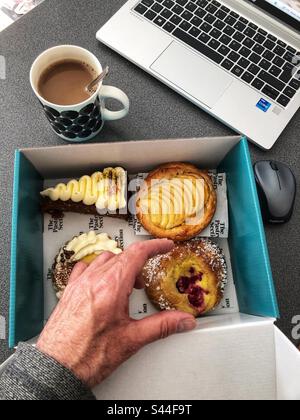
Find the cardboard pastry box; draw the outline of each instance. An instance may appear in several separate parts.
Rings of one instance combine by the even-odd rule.
[[[16,151],[14,190],[11,266],[10,347],[16,346],[18,342],[31,339],[41,332],[45,319],[44,306],[48,298],[44,290],[43,255],[43,216],[40,211],[40,193],[46,181],[84,175],[108,166],[123,166],[131,173],[146,172],[163,163],[174,161],[184,161],[194,163],[200,168],[217,169],[227,175],[230,228],[228,242],[239,308],[239,312],[222,315],[214,315],[199,319],[197,329],[190,333],[174,336],[149,346],[123,365],[94,391],[100,399],[198,399],[231,399],[254,400],[300,399],[300,354],[275,326],[274,322],[279,315],[265,236],[248,146],[246,139],[235,136],[223,138],[186,139],[94,144],[20,150]]]

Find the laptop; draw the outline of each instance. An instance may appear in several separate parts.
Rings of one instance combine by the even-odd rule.
[[[216,118],[264,149],[270,150],[300,106],[300,0],[130,0],[97,32],[97,39],[146,71]]]

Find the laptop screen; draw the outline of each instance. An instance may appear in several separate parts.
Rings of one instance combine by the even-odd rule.
[[[282,21],[300,32],[300,0],[250,0],[250,1]]]

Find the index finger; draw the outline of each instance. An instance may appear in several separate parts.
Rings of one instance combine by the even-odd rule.
[[[130,245],[122,254],[116,256],[103,266],[100,272],[102,278],[107,279],[108,282],[112,282],[116,285],[119,284],[122,289],[128,294],[132,292],[138,276],[139,275],[148,259],[160,254],[164,254],[172,250],[174,246],[174,242],[166,239],[159,239],[155,240],[152,240],[140,242]]]

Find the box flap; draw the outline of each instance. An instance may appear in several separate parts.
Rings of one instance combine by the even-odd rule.
[[[277,368],[277,400],[300,400],[300,353],[297,349],[279,329],[275,327],[276,362]]]
[[[10,298],[9,331],[9,346],[13,347],[20,341],[26,340],[37,335],[41,330],[43,326],[43,284],[41,280],[43,277],[43,219],[40,211],[39,192],[42,189],[43,181],[39,174],[28,160],[17,150],[15,158],[15,166],[12,221],[11,255]]]
[[[230,325],[233,319],[229,321],[227,326],[221,326],[226,317],[219,317],[219,327],[215,328],[202,328],[202,320],[199,321],[199,328],[191,333],[177,335],[151,345],[144,349],[123,365],[110,377],[94,390],[99,399],[108,400],[136,400],[140,399],[179,400],[276,400],[276,377],[273,321],[253,317],[245,318],[243,324]],[[203,322],[218,322],[212,318]],[[230,318],[239,317],[239,315],[234,315]]]
[[[229,242],[231,249],[231,256],[239,304],[241,312],[254,315],[278,318],[279,312],[266,239],[254,176],[248,145],[246,139],[243,139],[228,155],[222,164],[220,169],[227,173],[228,189],[230,198],[229,202],[230,222],[230,233]]]

